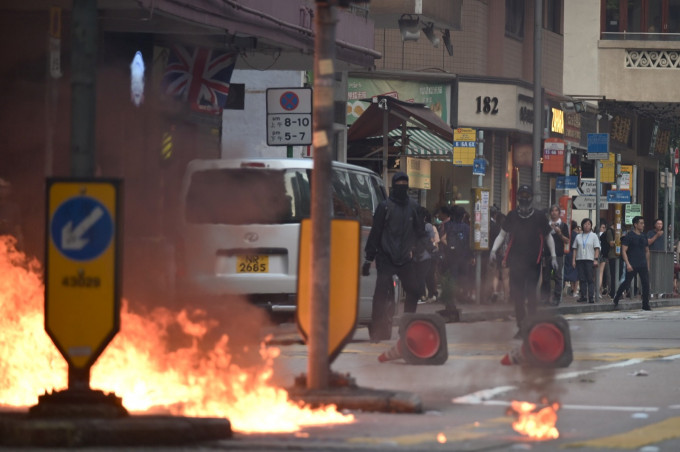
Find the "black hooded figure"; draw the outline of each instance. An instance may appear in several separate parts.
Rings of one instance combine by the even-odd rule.
[[[509,267],[510,299],[514,302],[517,326],[521,329],[524,320],[527,316],[531,316],[537,311],[537,296],[536,291],[539,278],[543,251],[545,242],[551,256],[551,267],[556,270],[558,266],[554,242],[549,224],[544,214],[533,208],[533,189],[527,185],[521,185],[517,192],[517,208],[509,212],[503,223],[499,234],[494,242],[490,255],[490,261],[494,262],[500,247],[503,243],[506,235],[510,233],[510,240],[501,265]],[[515,337],[520,337],[518,332]]]
[[[365,247],[365,261],[361,271],[366,276],[370,271],[371,262],[376,259],[377,277],[372,307],[372,320],[368,330],[372,341],[389,340],[391,336],[392,324],[395,308],[393,293],[393,275],[397,275],[401,281],[405,294],[404,312],[415,312],[420,291],[414,259],[420,245],[428,239],[423,220],[418,213],[418,204],[408,196],[408,176],[402,172],[396,172],[392,178],[392,186],[389,198],[378,205],[373,216],[373,225]]]

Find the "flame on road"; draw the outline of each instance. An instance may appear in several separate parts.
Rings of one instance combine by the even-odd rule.
[[[208,351],[202,340],[210,329],[217,326],[215,321],[204,320],[194,321],[187,311],[177,313],[161,307],[143,316],[131,312],[125,299],[121,314],[121,329],[91,369],[91,387],[122,396],[124,406],[131,412],[160,413],[197,417],[228,417],[234,430],[242,432],[295,432],[307,426],[354,422],[354,416],[339,413],[334,405],[313,409],[288,400],[288,392],[271,384],[273,361],[280,353],[279,349],[260,345],[258,363],[246,366],[237,366],[229,349],[229,337],[223,334]],[[39,262],[15,250],[13,238],[0,236],[0,376],[0,405],[8,407],[27,407],[37,403],[37,397],[46,391],[67,389],[67,364],[44,330],[44,289]],[[189,340],[181,347],[169,350],[168,340],[170,328],[179,328]]]
[[[537,405],[533,403],[522,401],[512,401],[507,414],[515,416],[517,418],[512,425],[514,430],[523,435],[535,440],[550,440],[559,438],[559,432],[555,426],[557,419],[557,412],[560,406],[557,402],[552,403],[537,411]]]

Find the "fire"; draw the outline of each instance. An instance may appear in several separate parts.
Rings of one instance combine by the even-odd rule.
[[[115,392],[129,411],[139,413],[167,413],[184,416],[228,417],[234,430],[246,433],[261,432],[296,432],[307,426],[354,422],[354,416],[339,413],[334,405],[313,409],[288,400],[288,392],[271,384],[274,359],[279,356],[281,350],[261,344],[259,350],[259,362],[245,366],[236,365],[229,349],[229,337],[223,334],[208,351],[202,341],[209,330],[217,326],[215,321],[192,321],[187,311],[175,312],[159,308],[144,316],[131,312],[127,302],[123,300],[120,331],[91,369],[91,387],[108,392]],[[26,407],[37,403],[37,396],[47,391],[67,389],[67,364],[44,330],[44,289],[39,262],[16,250],[12,237],[0,237],[0,374],[3,378],[0,388],[0,406]],[[172,350],[168,348],[168,331],[170,327],[179,327],[190,340],[188,345]]]
[[[552,403],[537,411],[536,410],[537,405],[533,403],[520,401],[512,401],[507,414],[512,414],[518,418],[512,425],[514,430],[521,434],[536,440],[546,440],[557,439],[559,436],[559,432],[555,426],[557,419],[557,412],[560,406],[557,402]]]

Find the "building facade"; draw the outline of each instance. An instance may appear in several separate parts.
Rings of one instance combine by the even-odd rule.
[[[506,212],[514,207],[514,193],[518,185],[532,183],[532,134],[534,117],[542,118],[544,127],[552,122],[550,105],[558,105],[562,98],[563,66],[562,2],[546,0],[543,5],[541,68],[544,111],[537,115],[533,112],[534,10],[533,1],[424,0],[420,2],[371,1],[369,17],[375,21],[375,46],[384,56],[376,62],[375,71],[349,73],[350,99],[348,113],[362,104],[357,99],[378,95],[390,95],[406,101],[421,102],[428,106],[454,129],[471,128],[483,133],[484,158],[489,163],[482,184],[490,190],[491,202]],[[478,185],[478,177],[473,174],[473,161],[469,155],[461,166],[459,158],[442,158],[442,150],[410,152],[432,160],[431,175],[432,187],[424,197],[425,205],[432,210],[443,204],[468,204],[472,202],[472,188]],[[541,189],[545,206],[555,199],[554,188],[557,174],[547,174],[542,178]],[[353,80],[379,79],[386,90],[352,92]],[[430,96],[413,96],[409,92],[427,92],[428,86],[443,96],[443,100]],[[348,153],[350,159],[355,154],[353,147],[362,145],[350,142]],[[551,131],[545,128],[543,138],[551,137]],[[407,147],[402,145],[402,150],[409,154]],[[375,147],[362,155],[369,155]]]

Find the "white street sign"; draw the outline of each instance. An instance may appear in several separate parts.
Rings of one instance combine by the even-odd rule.
[[[573,209],[578,210],[596,210],[596,196],[573,196],[572,199]],[[600,209],[608,209],[608,203],[605,197],[601,197],[600,202]]]
[[[579,190],[580,194],[585,195],[589,195],[596,196],[596,179],[581,179],[579,186]]]
[[[305,145],[312,145],[312,88],[268,88],[267,93],[267,145],[272,146]]]

